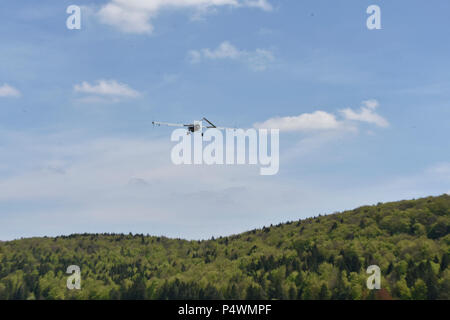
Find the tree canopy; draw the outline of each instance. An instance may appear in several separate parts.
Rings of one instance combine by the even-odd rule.
[[[191,241],[138,234],[78,234],[67,236],[22,239],[0,243],[0,299],[450,299],[450,293],[450,235],[450,195],[359,207],[354,210],[285,223],[226,237],[201,241]],[[81,290],[69,290],[66,286],[67,277],[66,270],[69,265],[78,265],[81,269]],[[381,268],[381,290],[370,290],[366,287],[367,269],[372,264]]]

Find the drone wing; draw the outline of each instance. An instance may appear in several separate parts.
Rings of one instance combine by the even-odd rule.
[[[220,130],[235,130],[236,128],[219,127],[218,127],[208,120],[209,119],[203,118],[204,122],[205,121],[210,125],[205,128],[211,129],[209,128],[214,128]]]
[[[210,126],[206,127],[209,128],[217,128],[214,124],[204,117],[203,116],[203,120],[207,122]]]
[[[182,124],[179,124],[163,122],[159,122],[153,121],[152,124],[158,126],[165,125],[163,126],[176,127],[188,127],[193,125]]]
[[[214,128],[220,130],[237,130],[237,128],[222,127],[218,127],[216,126],[214,127],[206,127],[209,128]]]

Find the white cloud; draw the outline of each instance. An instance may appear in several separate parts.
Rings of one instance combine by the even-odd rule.
[[[75,92],[91,94],[99,95],[104,96],[125,97],[129,97],[134,98],[139,96],[139,92],[131,88],[127,84],[119,83],[115,80],[98,80],[95,85],[92,85],[87,82],[83,82],[80,84],[76,84],[74,87]]]
[[[226,41],[219,45],[219,47],[214,50],[207,49],[203,49],[202,52],[204,57],[210,59],[228,59],[226,58],[233,59],[238,59],[243,53],[230,43]]]
[[[253,71],[264,71],[270,63],[274,61],[275,58],[272,52],[268,50],[259,48],[252,52],[238,49],[234,45],[227,41],[223,41],[216,49],[211,49],[207,48],[199,50],[191,50],[188,54],[191,63],[199,63],[203,60],[221,60],[226,59],[239,61],[248,65]]]
[[[441,162],[443,163],[438,163],[433,166],[429,168],[428,167],[427,173],[437,175],[435,176],[440,176],[444,178],[444,177],[450,180],[450,162]]]
[[[269,0],[247,0],[243,1],[243,3],[244,6],[252,7],[261,9],[265,11],[272,11],[273,9],[272,5],[267,1]]]
[[[282,131],[294,131],[313,132],[317,131],[342,130],[353,132],[356,132],[358,129],[353,122],[354,121],[366,122],[375,124],[381,127],[387,127],[389,124],[387,120],[375,113],[375,110],[379,105],[378,101],[374,100],[367,100],[362,102],[363,105],[358,113],[349,108],[339,111],[344,117],[344,119],[338,119],[335,114],[319,110],[311,113],[304,113],[297,116],[277,117],[271,118],[261,123],[255,123],[254,128],[279,129]],[[368,131],[368,134],[374,135],[373,131]]]
[[[161,79],[157,82],[151,85],[151,90],[158,90],[163,88],[167,86],[170,86],[178,82],[182,79],[181,74],[175,73],[166,73],[162,75]]]
[[[270,28],[263,27],[259,29],[258,34],[258,35],[263,36],[268,36],[273,35],[277,32],[276,31]]]
[[[319,110],[312,113],[304,113],[297,116],[283,117],[277,117],[269,119],[262,123],[257,123],[254,125],[256,128],[277,129],[284,131],[304,131],[325,130],[338,129],[341,125],[339,121],[337,121],[335,115],[324,111]]]
[[[286,192],[287,186],[281,184],[274,190],[274,181],[262,181],[258,166],[175,166],[170,161],[170,154],[173,144],[168,139],[154,140],[135,138],[87,138],[81,142],[70,133],[47,136],[28,136],[18,139],[16,135],[2,135],[4,144],[8,146],[9,163],[3,162],[9,170],[0,173],[0,200],[9,202],[16,215],[0,215],[0,233],[4,238],[8,227],[18,233],[31,235],[52,233],[49,224],[57,226],[55,233],[85,232],[95,225],[96,230],[113,231],[115,224],[121,233],[131,231],[187,237],[204,237],[235,233],[266,224],[270,220],[276,220],[277,209],[286,212],[291,204],[289,195],[299,192]],[[215,210],[190,210],[198,207],[199,200],[207,207]],[[62,140],[66,142],[62,145],[57,142]],[[27,154],[26,160],[22,154]]]
[[[449,188],[449,162],[437,164],[412,176],[386,177],[378,182],[367,183],[367,178],[359,183],[342,184],[345,173],[335,178],[325,169],[323,174],[291,176],[289,169],[302,167],[306,173],[310,168],[301,162],[309,152],[320,151],[318,157],[328,164],[333,155],[325,146],[335,141],[338,132],[326,131],[320,133],[320,142],[315,138],[304,141],[295,148],[299,152],[291,163],[282,153],[285,174],[281,173],[269,179],[259,176],[259,168],[250,166],[174,166],[170,161],[170,152],[173,144],[166,138],[159,140],[131,137],[126,138],[82,137],[78,132],[54,133],[47,135],[1,132],[0,159],[0,202],[7,204],[0,217],[0,240],[26,236],[68,234],[76,232],[134,232],[196,239],[236,233],[265,225],[378,202],[438,194]],[[213,210],[197,210],[200,204]],[[339,180],[337,189],[335,179]]]
[[[359,113],[349,108],[341,110],[341,112],[347,120],[358,121],[370,123],[374,124],[381,127],[385,127],[389,126],[389,122],[381,116],[374,111],[378,108],[379,104],[377,100],[368,100],[363,102],[363,106],[360,108]]]
[[[168,84],[172,84],[176,82],[180,79],[180,75],[178,74],[167,74],[167,73],[163,75],[162,83],[160,83],[164,85]]]
[[[225,6],[236,8],[245,7],[251,7],[260,9],[266,11],[271,11],[272,7],[268,0],[112,0],[102,7],[98,13],[102,23],[116,27],[125,32],[134,33],[152,33],[154,29],[152,20],[164,9],[189,9],[198,12],[203,12]]]
[[[0,87],[0,97],[19,97],[21,94],[19,90],[5,83],[1,86]]]

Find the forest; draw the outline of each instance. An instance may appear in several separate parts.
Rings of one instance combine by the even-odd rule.
[[[138,234],[76,234],[67,236],[19,239],[0,243],[0,299],[36,300],[57,299],[255,299],[342,299],[349,300],[372,299],[433,300],[450,298],[450,195],[364,206],[351,210],[273,225],[235,235],[200,241],[191,241]],[[365,284],[369,276],[365,271],[372,264],[381,268],[381,290],[369,290]],[[78,265],[81,271],[81,290],[68,290],[66,269],[71,265]]]

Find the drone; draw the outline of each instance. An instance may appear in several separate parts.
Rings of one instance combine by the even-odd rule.
[[[188,135],[195,132],[201,132],[203,137],[203,128],[210,129],[212,128],[222,130],[230,129],[232,128],[218,127],[215,125],[210,121],[204,117],[200,120],[196,120],[191,124],[181,124],[162,122],[153,121],[152,124],[155,126],[160,126],[162,125],[172,127],[183,127],[187,129],[187,133]],[[204,120],[208,125],[206,126],[202,125]]]

